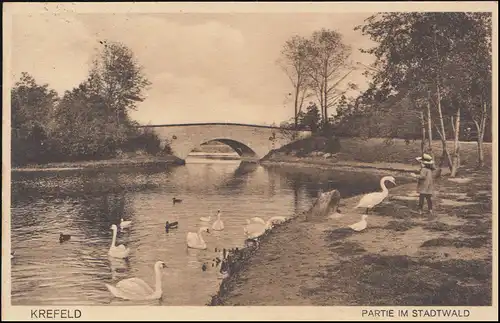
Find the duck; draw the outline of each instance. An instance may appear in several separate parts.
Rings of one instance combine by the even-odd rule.
[[[132,221],[124,221],[123,217],[122,219],[121,217],[120,228],[127,228],[131,225]]]
[[[15,253],[15,251],[12,251],[10,255],[11,260],[13,257],[14,259]]]
[[[349,229],[350,228],[353,230],[358,232],[363,230],[367,227],[367,223],[366,218],[367,220],[368,215],[364,214],[363,213],[361,221],[358,222],[351,225],[349,225]]]
[[[115,287],[109,284],[105,284],[105,285],[112,295],[118,298],[129,300],[151,300],[158,299],[162,298],[163,293],[162,286],[162,269],[167,267],[163,261],[158,261],[154,264],[155,280],[155,288],[154,290],[145,282],[141,279],[136,277],[132,278],[125,279],[117,283]]]
[[[67,241],[71,239],[71,235],[67,234],[60,233],[60,235],[59,239],[60,243],[65,242],[63,241]]]
[[[108,255],[115,258],[127,258],[130,252],[130,249],[125,247],[123,244],[116,246],[115,247],[116,241],[117,231],[117,227],[114,223],[111,227],[112,232],[113,230],[113,235],[111,245],[108,252]]]
[[[388,190],[386,186],[385,187],[385,182],[388,181],[396,185],[395,178],[392,176],[384,176],[380,181],[380,185],[383,191],[379,192],[375,192],[364,195],[359,202],[354,208],[367,208],[366,214],[368,214],[369,209],[370,209],[381,203],[388,195]]]
[[[222,231],[224,229],[224,225],[222,220],[221,219],[221,213],[219,209],[217,212],[217,219],[212,225],[212,229],[216,231]]]
[[[201,266],[202,271],[206,271],[207,270],[207,266],[206,263],[203,263],[202,268]]]
[[[166,221],[165,225],[165,229],[167,233],[170,229],[177,229],[178,227],[178,221],[177,221],[170,223],[168,222],[170,221]]]
[[[172,200],[173,200],[173,204],[175,205],[177,203],[181,203],[182,201],[182,199],[178,199],[174,197]]]
[[[205,227],[200,227],[197,233],[192,232],[188,232],[186,238],[188,248],[206,250],[207,246],[201,234],[203,232],[205,232],[210,233],[209,228]]]

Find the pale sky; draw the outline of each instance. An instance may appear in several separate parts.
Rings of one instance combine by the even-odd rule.
[[[79,84],[87,76],[90,60],[99,40],[119,41],[131,48],[153,86],[146,92],[146,99],[131,116],[142,124],[154,124],[200,122],[230,122],[264,124],[279,123],[293,116],[293,103],[287,94],[293,91],[290,82],[285,74],[276,63],[284,42],[294,35],[308,36],[314,31],[322,28],[335,29],[343,35],[346,43],[353,47],[352,60],[370,64],[374,58],[362,53],[357,49],[371,47],[374,43],[353,28],[370,15],[366,13],[318,13],[218,14],[170,13],[166,14],[44,14],[16,15],[13,19],[11,44],[12,70],[13,81],[17,80],[22,71],[30,73],[40,83],[47,83],[61,95]],[[350,81],[366,87],[366,80],[360,71],[351,74]]]

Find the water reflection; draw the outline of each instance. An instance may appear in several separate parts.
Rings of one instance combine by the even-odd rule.
[[[246,219],[255,216],[266,218],[276,215],[290,216],[308,209],[319,191],[337,188],[344,197],[378,189],[379,176],[337,171],[298,170],[290,167],[265,167],[252,163],[243,163],[238,161],[192,160],[183,167],[150,167],[146,168],[83,170],[12,173],[12,246],[16,253],[12,263],[12,303],[18,305],[53,304],[72,304],[77,305],[96,304],[131,305],[131,303],[113,299],[103,283],[114,284],[123,279],[137,276],[153,286],[154,282],[153,264],[159,260],[164,260],[169,268],[164,275],[163,287],[166,293],[162,300],[148,303],[166,305],[204,305],[220,283],[217,267],[211,267],[213,259],[220,254],[214,249],[244,247],[243,227]],[[221,210],[225,227],[223,231],[204,234],[208,250],[187,249],[186,232],[196,232],[200,226],[208,225],[199,221],[202,216],[214,215],[217,209]],[[111,224],[118,224],[121,218],[132,221],[131,227],[117,232],[117,244],[123,244],[131,249],[130,257],[126,260],[110,258],[107,254],[112,240]],[[165,221],[179,221],[179,227],[166,233],[164,227]],[[72,235],[69,241],[60,244],[58,238],[60,232]],[[172,205],[172,197],[183,199],[183,203]],[[207,271],[200,269],[205,262]]]

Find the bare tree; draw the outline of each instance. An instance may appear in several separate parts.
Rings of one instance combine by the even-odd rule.
[[[308,94],[308,85],[309,83],[307,79],[308,75],[307,71],[308,67],[307,62],[307,41],[302,37],[296,35],[285,42],[281,53],[282,57],[278,61],[278,63],[285,72],[293,86],[294,90],[293,94],[294,100],[294,122],[295,128],[297,128],[298,122],[298,116],[302,108],[304,100]]]
[[[315,32],[307,43],[308,78],[311,89],[315,94],[319,103],[324,124],[328,122],[328,109],[334,106],[339,99],[346,93],[348,89],[339,89],[341,84],[354,69],[348,62],[351,52],[351,47],[343,43],[342,36],[338,31],[322,29]]]

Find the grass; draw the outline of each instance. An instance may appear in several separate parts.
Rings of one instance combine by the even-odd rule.
[[[384,139],[380,138],[360,139],[362,138],[339,138],[340,147],[336,147],[336,145],[329,140],[322,137],[312,137],[295,142],[273,151],[264,158],[264,160],[271,161],[289,161],[296,157],[300,158],[309,157],[315,157],[320,160],[325,160],[325,158],[320,156],[315,156],[317,152],[328,152],[333,153],[332,157],[328,158],[329,162],[387,163],[400,164],[409,164],[416,165],[415,158],[421,154],[421,150],[420,141],[411,141],[407,144],[403,139],[394,139],[391,144],[387,144]],[[468,168],[477,166],[477,142],[460,142],[460,152],[461,166]],[[484,143],[484,153],[485,165],[491,167],[492,155],[492,143]],[[432,146],[433,153],[436,159],[440,158],[442,149],[441,141],[433,141]],[[449,140],[447,143],[450,153],[453,146],[453,142]]]

